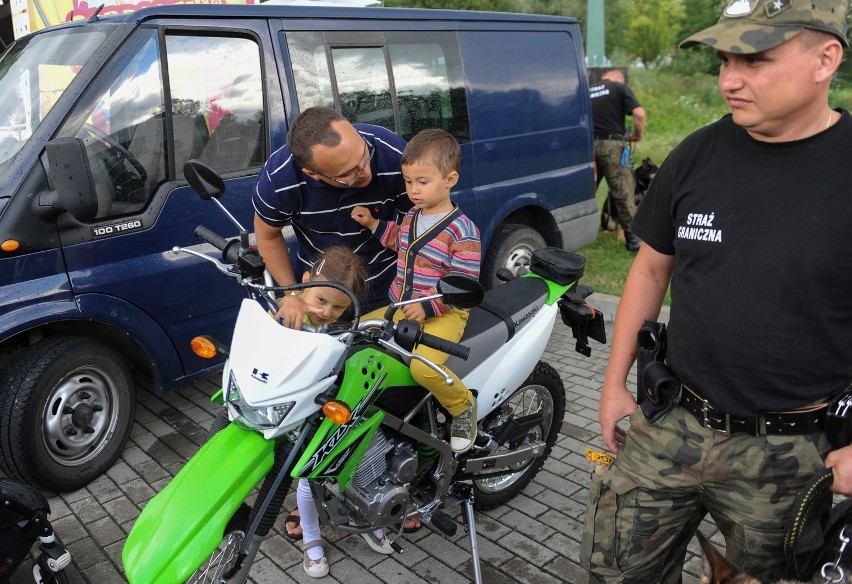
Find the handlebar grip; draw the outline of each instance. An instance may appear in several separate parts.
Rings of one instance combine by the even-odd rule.
[[[465,360],[469,357],[470,351],[469,347],[456,343],[447,340],[427,333],[421,333],[418,343],[437,350],[460,358]]]
[[[219,250],[224,252],[227,246],[228,242],[227,240],[208,228],[200,224],[194,231],[195,236],[214,246]]]
[[[224,261],[231,264],[236,263],[239,255],[239,242],[235,240],[227,240],[210,229],[200,224],[194,231],[195,236],[206,242],[223,252],[222,255]]]

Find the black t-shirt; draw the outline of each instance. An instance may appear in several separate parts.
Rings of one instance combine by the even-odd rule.
[[[624,84],[609,80],[603,80],[590,88],[595,137],[620,136],[626,135],[625,116],[631,114],[634,109],[639,108],[640,104],[630,88]]]
[[[675,257],[667,361],[683,382],[701,392],[716,408],[739,415],[788,410],[831,395],[849,385],[852,374],[852,118],[845,110],[839,122],[824,132],[803,140],[784,143],[767,143],[754,140],[728,116],[690,135],[662,164],[630,227],[651,248]]]

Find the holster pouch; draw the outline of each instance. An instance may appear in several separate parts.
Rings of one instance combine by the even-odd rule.
[[[645,397],[644,386],[644,370],[651,363],[657,361],[661,362],[665,359],[666,343],[666,324],[655,321],[646,320],[637,333],[637,378],[636,382],[637,390],[637,402],[641,405]]]
[[[824,431],[829,442],[832,446],[832,449],[837,449],[852,444],[852,385],[830,401],[826,413],[823,424]]]
[[[638,392],[643,396],[639,404],[647,420],[652,423],[657,421],[672,409],[677,400],[681,384],[666,364],[660,361],[654,361],[645,366],[643,373],[643,382]]]

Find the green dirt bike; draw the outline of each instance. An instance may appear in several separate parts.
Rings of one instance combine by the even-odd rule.
[[[240,308],[230,349],[210,339],[199,340],[200,351],[227,353],[220,398],[226,407],[211,429],[212,436],[165,488],[146,505],[127,538],[122,558],[129,583],[245,582],[261,542],[267,537],[295,478],[309,479],[323,526],[355,534],[385,528],[398,552],[404,519],[418,514],[425,525],[451,537],[459,525],[441,509],[461,504],[470,537],[475,582],[481,579],[473,509],[491,509],[512,499],[530,482],[550,454],[563,418],[566,395],[558,373],[541,358],[558,315],[573,329],[578,351],[589,356],[588,337],[606,342],[602,319],[584,300],[591,290],[576,284],[586,264],[582,257],[551,249],[538,251],[530,273],[510,280],[484,294],[478,282],[456,274],[441,280],[438,291],[446,304],[472,309],[464,336],[458,344],[425,334],[415,321],[392,322],[390,308],[385,319],[361,321],[358,301],[346,287],[327,282],[274,287],[242,227],[240,240],[228,241],[200,226],[195,233],[222,252],[224,264],[208,256],[222,273],[237,280],[250,294]],[[449,445],[450,417],[427,391],[413,382],[408,363],[417,358],[440,373],[439,367],[411,352],[419,343],[453,355],[445,362],[478,397],[478,435],[474,447],[462,455],[454,454]],[[280,326],[267,312],[275,307],[269,292],[301,289],[312,285],[333,286],[351,295],[354,319],[347,327],[297,331]],[[191,185],[206,199],[219,200],[225,185],[212,170],[192,160],[184,171]],[[195,250],[175,250],[203,256]]]

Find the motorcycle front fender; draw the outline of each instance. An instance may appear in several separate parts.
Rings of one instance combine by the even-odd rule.
[[[235,424],[231,424],[212,437],[187,463],[167,486],[146,505],[129,534],[122,552],[122,560],[129,584],[150,584],[183,583],[205,561],[221,541],[228,521],[240,504],[271,469],[273,463],[275,443],[252,431],[242,429]]]

